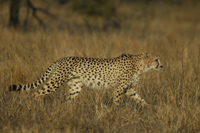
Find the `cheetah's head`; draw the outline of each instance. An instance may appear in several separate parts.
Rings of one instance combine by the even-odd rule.
[[[147,53],[146,55],[145,53],[144,60],[145,65],[144,70],[145,72],[151,69],[159,70],[163,68],[163,66],[160,61],[159,57],[156,56],[151,54],[152,53]]]

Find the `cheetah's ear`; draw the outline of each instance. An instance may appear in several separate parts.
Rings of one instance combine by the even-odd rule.
[[[146,53],[147,57],[151,56],[151,53]]]
[[[140,55],[145,56],[146,56],[147,53],[144,53],[144,52]]]

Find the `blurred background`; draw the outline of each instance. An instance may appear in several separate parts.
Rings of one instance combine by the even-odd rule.
[[[173,24],[176,22],[181,25],[182,23],[186,26],[196,26],[199,22],[199,0],[108,0],[110,1],[104,0],[33,0],[0,0],[0,21],[1,27],[12,27],[20,29],[24,31],[31,31],[39,29],[48,30],[63,30],[71,32],[81,32],[85,31],[90,32],[94,31],[97,32],[105,32],[121,30],[125,30],[133,32],[137,34],[137,28],[141,27],[145,30],[154,26],[160,26],[153,30],[155,31],[160,28],[164,28],[166,24]],[[152,26],[152,20],[155,23]],[[190,25],[188,24],[193,23]]]

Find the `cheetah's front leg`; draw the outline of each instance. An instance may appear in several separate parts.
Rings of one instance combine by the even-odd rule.
[[[144,99],[143,100],[139,94],[137,94],[137,92],[133,89],[135,88],[131,88],[127,90],[126,93],[130,98],[136,101],[136,103],[138,103],[142,105],[143,106],[148,105],[148,104]]]
[[[122,83],[124,84],[119,85],[116,89],[114,93],[114,104],[117,106],[121,105],[120,104],[122,95],[124,94],[125,90],[128,86],[126,83]]]

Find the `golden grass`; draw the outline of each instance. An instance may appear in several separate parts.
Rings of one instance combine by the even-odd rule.
[[[5,22],[1,21],[0,44],[0,132],[200,132],[200,68],[200,20],[196,13],[199,13],[200,5],[196,5],[184,4],[180,6],[167,5],[160,3],[153,3],[145,6],[140,4],[132,5],[121,5],[118,10],[118,15],[125,19],[121,23],[121,29],[107,32],[92,30],[92,32],[83,31],[78,28],[72,33],[67,30],[57,30],[56,28],[45,31],[36,26],[37,30],[30,32],[25,32],[18,30],[13,30],[4,26]],[[32,92],[8,92],[7,87],[12,84],[22,84],[34,82],[41,76],[52,62],[62,57],[71,56],[105,57],[109,58],[118,56],[123,53],[138,54],[143,52],[149,52],[160,56],[164,69],[158,72],[152,71],[144,74],[140,80],[137,90],[140,95],[150,104],[149,108],[139,109],[134,102],[126,98],[122,106],[118,108],[112,107],[112,98],[113,90],[96,91],[85,88],[76,100],[70,103],[61,104],[62,94],[69,88],[65,85],[56,92],[48,96],[42,97],[39,101],[35,101],[31,96]],[[1,7],[2,12],[7,14],[7,8]],[[0,17],[7,18],[2,13]],[[57,24],[52,22],[50,25]]]

